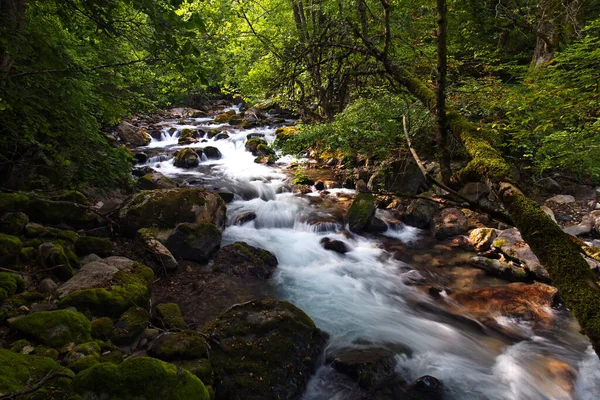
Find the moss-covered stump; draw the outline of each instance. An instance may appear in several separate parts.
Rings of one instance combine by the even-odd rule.
[[[193,168],[198,166],[200,161],[200,157],[194,149],[190,148],[186,148],[176,152],[174,160],[174,166],[181,168],[187,168],[185,169]]]
[[[224,228],[226,207],[225,202],[216,194],[207,192],[199,188],[178,188],[147,191],[135,194],[126,201],[119,214],[119,224],[124,232],[132,235],[136,233],[138,229],[147,227],[168,228],[173,229],[178,223],[212,223],[220,228]]]
[[[190,330],[186,330],[178,333],[167,333],[159,337],[151,343],[148,349],[148,354],[153,357],[166,361],[183,360],[192,360],[202,358],[207,356],[207,346],[203,335],[198,332]]]
[[[10,297],[25,290],[25,283],[23,279],[18,275],[12,273],[4,272],[0,272],[0,304],[5,300]]]
[[[349,229],[353,232],[358,233],[362,233],[366,231],[374,216],[376,211],[374,201],[374,195],[367,193],[358,193],[347,213],[347,221],[349,225]]]
[[[25,213],[19,212],[10,212],[3,215],[0,219],[0,232],[8,234],[17,236],[21,235],[25,227],[29,221],[29,217]]]
[[[58,365],[53,358],[30,355],[19,354],[5,349],[0,349],[0,395],[21,390],[27,385],[35,384],[52,372],[71,374],[71,373]],[[60,391],[65,391],[72,381],[68,378],[60,378],[58,377],[49,381],[37,391],[29,395],[29,398],[55,398],[52,393],[56,394]]]
[[[96,215],[90,212],[85,205],[69,201],[62,201],[48,200],[39,198],[28,201],[27,213],[30,219],[35,222],[51,224],[60,224],[64,223],[70,225],[81,227],[91,226],[95,224],[97,220]]]
[[[57,289],[57,293],[60,297],[59,306],[64,307],[73,306],[82,311],[88,311],[97,316],[109,316],[113,318],[117,318],[132,306],[146,306],[149,300],[151,287],[154,277],[153,271],[144,265],[122,257],[111,257],[89,263],[82,267],[76,275]]]
[[[14,264],[17,260],[23,245],[21,241],[18,237],[10,235],[2,234],[0,232],[0,264],[9,265]]]
[[[90,340],[91,324],[87,317],[80,313],[67,310],[57,310],[53,311],[42,311],[8,320],[9,327],[50,347],[59,348],[68,343],[81,343]]]
[[[258,156],[258,149],[260,145],[268,147],[268,143],[264,139],[258,138],[251,138],[246,141],[245,145],[245,149],[250,152],[255,156]]]
[[[41,265],[45,272],[46,273],[57,278],[62,281],[68,281],[73,275],[73,269],[68,256],[67,256],[63,247],[54,243],[42,243],[38,249],[38,258]]]
[[[276,399],[290,399],[299,396],[317,364],[327,338],[304,312],[288,302],[270,299],[254,301],[232,307],[203,329],[204,333],[218,339],[218,343],[211,345],[210,358],[215,378],[216,398],[233,400]]]
[[[114,344],[125,344],[130,343],[142,333],[149,323],[150,315],[146,309],[139,307],[131,307],[121,315],[118,321],[114,324],[114,328],[111,337]]]
[[[154,170],[154,172],[146,174],[140,177],[137,184],[138,188],[142,190],[169,189],[177,187],[177,183],[169,178],[158,172]]]
[[[176,257],[187,260],[205,263],[215,254],[220,247],[222,236],[221,231],[214,224],[208,223],[193,224],[191,223],[180,223],[173,231],[166,242],[166,246],[172,253]]]
[[[269,251],[251,246],[244,242],[235,242],[237,243],[225,246],[218,251],[215,257],[213,268],[214,271],[227,273],[228,275],[241,276],[251,276],[263,278],[269,278],[273,273],[278,264],[277,258]]]
[[[109,239],[89,236],[79,236],[75,242],[75,250],[77,254],[81,256],[91,254],[95,254],[101,257],[107,257],[113,254],[113,243]]]
[[[165,329],[185,329],[187,325],[184,320],[179,307],[176,303],[165,303],[156,305],[154,312],[154,319],[157,325]]]
[[[147,357],[129,358],[119,365],[108,363],[102,363],[84,371],[76,376],[73,382],[73,390],[85,399],[102,399],[107,400],[128,399],[151,400],[157,399],[168,400],[209,400],[208,392],[202,381],[188,371],[180,369],[173,365],[159,360]]]

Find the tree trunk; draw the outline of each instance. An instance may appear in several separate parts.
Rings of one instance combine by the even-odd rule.
[[[25,19],[25,15],[27,0],[0,0],[0,38],[2,38],[2,42],[0,42],[0,78],[5,78],[9,73],[12,67],[14,61],[13,56],[9,53],[5,43],[13,43],[17,42],[17,37],[22,31]]]
[[[448,144],[448,130],[446,118],[446,93],[447,71],[447,7],[446,0],[437,0],[437,21],[438,25],[437,36],[437,47],[438,51],[437,66],[436,116],[437,128],[436,140],[437,142],[441,177],[442,182],[447,186],[450,182],[451,175],[450,158]]]

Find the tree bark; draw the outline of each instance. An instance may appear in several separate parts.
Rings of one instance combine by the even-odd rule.
[[[450,158],[448,146],[448,130],[446,118],[446,97],[447,75],[447,7],[446,0],[437,0],[437,21],[438,25],[437,36],[437,48],[438,52],[437,65],[436,116],[437,127],[436,138],[438,149],[438,155],[440,167],[441,179],[445,185],[449,185],[452,172],[450,165]]]

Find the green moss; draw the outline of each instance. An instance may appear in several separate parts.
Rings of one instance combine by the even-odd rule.
[[[35,260],[37,256],[37,255],[36,251],[34,247],[26,247],[22,248],[20,253],[19,256],[20,260],[25,263],[28,263]]]
[[[88,204],[87,197],[80,192],[75,190],[67,190],[51,198],[52,200],[63,201],[67,201],[85,205]]]
[[[24,213],[20,212],[11,212],[6,214],[0,218],[0,232],[6,233],[12,235],[18,236],[22,234],[24,228],[28,224],[29,220],[28,216]]]
[[[206,357],[207,353],[207,346],[203,335],[195,331],[188,330],[177,333],[166,334],[158,338],[148,350],[149,355],[167,361],[196,359]]]
[[[105,340],[109,338],[112,333],[114,326],[113,322],[110,318],[106,317],[103,317],[96,319],[91,322],[91,336],[96,339]]]
[[[137,399],[190,400],[208,400],[209,396],[204,384],[196,377],[189,372],[182,369],[178,369],[173,365],[156,359],[145,357],[138,357],[128,359],[118,366],[110,363],[102,363],[84,371],[77,375],[73,382],[73,390],[86,398],[101,398],[107,400],[133,398]]]
[[[9,326],[14,329],[39,341],[45,345],[56,348],[58,348],[70,342],[80,343],[90,340],[91,325],[89,321],[83,314],[67,310],[50,311],[38,312],[9,320]]]
[[[166,329],[186,329],[186,324],[182,316],[179,306],[175,303],[165,303],[163,304],[158,304],[155,308],[155,316],[160,326]]]
[[[173,362],[173,364],[190,372],[196,376],[206,385],[213,385],[213,372],[212,367],[209,360],[205,358],[200,358],[202,359],[195,360],[179,361]]]
[[[29,199],[27,196],[17,193],[0,193],[0,213],[5,212],[14,212],[25,211],[28,205]]]
[[[114,276],[113,285],[109,290],[105,288],[97,288],[80,290],[72,292],[59,301],[60,307],[68,307],[73,306],[78,309],[90,311],[94,315],[100,315],[118,318],[121,314],[134,305],[144,305],[148,303],[150,296],[150,288],[154,278],[153,270],[140,263],[135,263],[131,272],[120,271]]]
[[[43,346],[36,346],[34,354],[41,357],[48,357],[52,359],[57,360],[60,354],[58,350],[51,348],[50,348]]]
[[[75,250],[77,254],[82,255],[95,254],[103,258],[112,255],[113,251],[113,243],[108,239],[89,236],[81,236],[76,240],[75,245]]]
[[[229,123],[233,116],[235,116],[235,111],[232,113],[228,112],[226,113],[222,113],[215,116],[214,121],[217,123]]]
[[[46,227],[35,223],[31,223],[26,225],[25,230],[25,236],[29,238],[37,238],[46,241],[58,240],[68,242],[71,246],[79,238],[76,232],[68,230],[63,230],[52,228]]]
[[[51,224],[59,224],[64,223],[69,224],[86,226],[96,221],[96,217],[93,213],[89,212],[85,206],[76,203],[68,202],[57,202],[38,198],[30,201],[27,209],[27,213],[32,221]]]
[[[18,354],[8,350],[0,349],[0,393],[6,393],[16,391],[21,389],[30,382],[37,382],[53,371],[64,372],[69,372],[58,365],[52,358]],[[47,390],[48,387],[56,384],[56,380],[48,382],[42,390]]]
[[[499,248],[503,246],[508,244],[508,242],[506,239],[502,238],[498,238],[493,241],[492,246],[495,247]]]
[[[8,298],[12,296],[25,290],[25,282],[19,275],[11,273],[4,272],[0,272],[0,303],[4,302]]]
[[[14,342],[13,342],[10,348],[11,350],[15,352],[20,353],[27,347],[32,346],[31,344],[28,340],[24,339],[20,339]]]
[[[85,356],[69,364],[68,364],[67,368],[77,373],[86,370],[99,364],[100,356],[96,354]]]
[[[371,193],[358,193],[347,213],[347,220],[351,231],[360,233],[366,228],[375,212],[374,197]]]
[[[62,281],[68,281],[73,275],[73,271],[70,260],[65,249],[61,245],[54,243],[43,243],[38,250],[39,254],[39,259],[44,269],[46,269],[48,274],[56,277]]]
[[[18,237],[4,234],[0,234],[0,264],[10,265],[14,264],[17,260],[23,245],[21,241]]]
[[[45,296],[37,291],[25,291],[25,292],[17,294],[8,299],[7,302],[13,307],[17,308],[21,306],[29,306],[35,302],[40,302],[45,300]]]
[[[125,344],[131,342],[142,333],[147,326],[150,318],[148,311],[140,307],[132,307],[125,311],[114,325],[114,329],[112,333],[112,341],[117,344]]]
[[[245,144],[245,149],[250,152],[255,156],[258,156],[258,147],[262,145],[263,146],[268,146],[268,144],[264,139],[256,138],[251,138],[253,139],[248,139]]]

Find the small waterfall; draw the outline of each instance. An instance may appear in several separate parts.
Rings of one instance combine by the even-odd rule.
[[[173,157],[166,154],[161,154],[159,155],[153,156],[148,158],[146,164],[150,165],[151,164],[161,163],[162,162],[167,161]]]

